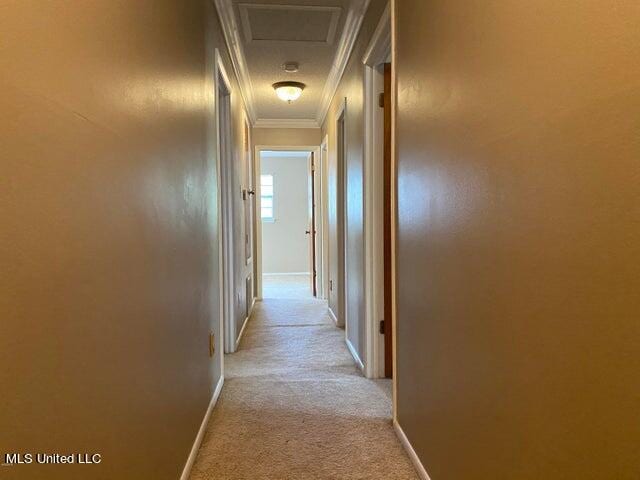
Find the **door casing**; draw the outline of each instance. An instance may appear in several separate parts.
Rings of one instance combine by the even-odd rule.
[[[256,273],[256,301],[261,301],[263,298],[263,290],[262,245],[262,223],[258,214],[261,210],[260,195],[260,181],[255,181],[255,207],[256,215],[255,230],[256,254],[254,270]],[[320,146],[316,145],[312,146],[291,146],[269,145],[256,145],[254,148],[254,171],[257,177],[261,171],[261,151],[294,151],[313,152],[315,159],[321,159],[320,152]],[[324,229],[323,227],[326,199],[323,195],[320,201],[320,208],[316,210],[317,218],[316,222],[318,231],[316,239],[324,239]],[[318,279],[325,274],[322,270],[323,261],[317,261]],[[320,172],[324,172],[324,162],[320,161],[316,168]],[[324,293],[319,289],[318,298],[323,298]],[[320,181],[323,185],[325,176],[321,173]],[[324,250],[324,245],[315,248],[319,251]]]
[[[392,54],[392,38],[391,9],[388,5],[381,17],[376,29],[362,59],[364,74],[364,118],[365,122],[364,161],[364,237],[365,259],[365,338],[364,373],[369,378],[384,378],[385,354],[384,335],[380,334],[380,321],[384,320],[393,330],[395,321],[392,304],[391,314],[392,318],[385,318],[384,305],[384,258],[383,177],[384,173],[383,112],[378,103],[378,94],[384,90],[384,72],[380,66],[389,61]],[[394,192],[395,175],[393,164],[393,87],[392,95],[391,216],[391,263],[394,264]],[[395,286],[395,276],[392,268],[392,300]]]

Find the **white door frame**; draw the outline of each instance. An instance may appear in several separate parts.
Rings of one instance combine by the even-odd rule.
[[[245,211],[243,212],[245,216],[242,220],[244,234],[248,236],[247,226],[253,230],[252,234],[249,239],[251,240],[250,251],[250,256],[247,258],[246,243],[246,236],[242,242],[242,255],[243,259],[242,276],[242,283],[237,287],[243,289],[246,295],[246,289],[248,276],[247,272],[251,277],[252,298],[245,297],[246,309],[246,315],[242,322],[239,333],[233,339],[232,348],[228,349],[226,353],[234,353],[239,347],[242,338],[250,319],[255,303],[255,293],[254,289],[255,285],[255,268],[253,264],[255,260],[255,200],[250,193],[251,189],[251,185],[253,185],[255,195],[255,171],[252,171],[254,165],[253,162],[251,148],[251,125],[245,111],[243,122],[243,141],[247,143],[242,146],[242,157],[246,162],[247,171],[242,173],[245,174],[244,178],[240,178],[240,187],[244,204]],[[253,218],[247,225],[246,215],[251,213],[253,207]],[[234,333],[238,331],[234,320]],[[247,178],[249,183],[245,185]],[[234,296],[233,300],[235,303],[236,299]],[[232,186],[231,191],[235,188]]]
[[[326,134],[320,146],[319,162],[316,170],[320,172],[320,201],[318,202],[321,206],[321,220],[319,223],[321,229],[320,233],[321,245],[321,267],[318,278],[321,279],[321,298],[328,301],[329,283],[329,237],[328,216],[327,212],[328,206],[328,135]]]
[[[336,197],[336,227],[338,255],[342,255],[342,270],[340,270],[340,262],[338,258],[338,270],[335,274],[338,278],[338,312],[333,312],[337,326],[345,328],[345,340],[352,354],[357,359],[356,351],[349,339],[348,308],[348,212],[347,204],[348,200],[347,177],[347,99],[345,96],[339,105],[335,115],[336,131],[336,195],[341,194],[341,203]],[[339,131],[339,122],[342,117],[342,134]],[[340,158],[340,142],[342,136],[342,158]],[[341,222],[339,220],[339,211],[342,217]],[[342,236],[342,245],[339,241]],[[342,295],[342,305],[340,300]]]
[[[256,300],[260,302],[263,298],[263,284],[262,279],[263,275],[262,258],[262,232],[261,209],[261,187],[259,179],[261,174],[261,151],[290,151],[313,152],[315,159],[320,159],[320,147],[316,145],[314,146],[291,146],[269,145],[256,145],[254,148],[254,170],[256,177],[255,187],[256,207],[256,229],[255,233],[256,245],[256,267],[257,283]],[[320,218],[316,222],[319,227],[316,238],[324,238],[322,226],[324,222],[324,214],[325,208],[321,206]],[[316,171],[324,172],[324,165],[316,165]],[[316,269],[320,269],[321,262],[317,262]],[[324,248],[319,249],[316,241],[316,253]],[[323,197],[322,203],[323,205],[327,202]],[[318,278],[322,275],[319,272]],[[318,208],[315,213],[318,214]],[[326,183],[321,180],[322,184]],[[320,292],[318,294],[320,299]]]
[[[362,59],[364,70],[364,112],[365,124],[364,197],[365,296],[365,375],[369,378],[384,378],[384,335],[379,333],[379,322],[384,316],[384,283],[383,198],[383,155],[383,111],[378,104],[378,95],[384,87],[384,75],[377,67],[389,60],[391,53],[391,7],[387,5]],[[389,325],[392,319],[384,319]]]
[[[217,142],[219,187],[218,192],[219,208],[220,254],[221,276],[221,306],[222,330],[220,350],[221,354],[235,351],[235,286],[234,263],[233,218],[233,157],[231,149],[231,117],[230,102],[232,91],[230,81],[218,50],[215,50],[215,92],[216,98]]]

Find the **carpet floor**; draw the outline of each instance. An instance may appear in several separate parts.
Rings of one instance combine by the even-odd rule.
[[[391,385],[389,380],[368,380],[357,370],[344,342],[344,331],[335,327],[327,314],[326,303],[312,298],[278,298],[277,287],[271,286],[272,297],[257,303],[237,353],[225,356],[225,385],[209,422],[206,433],[191,474],[191,480],[313,480],[372,479],[401,480],[418,478],[409,460],[394,433],[391,422]]]
[[[311,282],[310,275],[263,275],[263,299],[278,298],[288,298],[309,299],[313,298],[311,290]]]

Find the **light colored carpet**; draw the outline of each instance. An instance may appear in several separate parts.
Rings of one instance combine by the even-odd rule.
[[[335,327],[326,313],[326,303],[315,299],[284,299],[272,298],[257,303],[238,352],[225,357],[225,386],[210,421],[191,476],[191,480],[305,480],[380,479],[393,480],[418,479],[412,466],[394,434],[391,422],[391,386],[389,380],[371,381],[360,374],[344,344],[344,331]]]
[[[263,275],[263,298],[287,298],[308,299],[313,298],[311,288],[311,284],[310,275]]]

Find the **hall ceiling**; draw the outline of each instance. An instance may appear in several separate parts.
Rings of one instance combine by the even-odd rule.
[[[318,126],[323,119],[352,48],[369,0],[215,0],[243,94],[253,124],[257,126]],[[290,104],[278,99],[272,87],[273,83],[285,80],[302,82],[307,85],[302,96]],[[288,62],[297,62],[300,70],[295,73],[284,72],[283,65]]]

